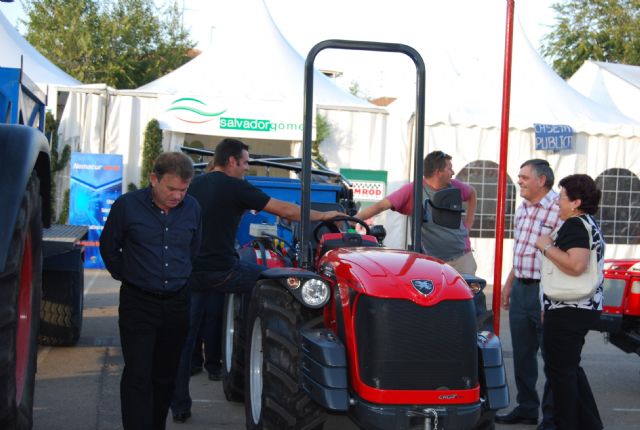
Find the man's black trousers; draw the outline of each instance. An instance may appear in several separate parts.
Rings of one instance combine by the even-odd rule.
[[[189,318],[188,289],[184,288],[176,294],[163,296],[143,291],[124,283],[120,291],[119,314],[119,326],[124,366],[120,386],[122,419],[124,430],[164,430],[168,411],[175,386],[175,382],[181,351],[189,328]]]

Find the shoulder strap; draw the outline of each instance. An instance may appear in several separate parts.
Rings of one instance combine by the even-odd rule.
[[[578,217],[582,222],[588,233],[589,239],[589,250],[591,251],[594,247],[593,241],[593,237],[592,226],[590,222],[584,219],[583,219],[582,216]]]

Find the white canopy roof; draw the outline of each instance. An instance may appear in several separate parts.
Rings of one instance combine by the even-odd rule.
[[[640,121],[640,66],[627,65],[593,61],[587,60],[567,82],[573,88],[585,96],[613,110],[618,111],[631,118]]]
[[[20,68],[22,63],[25,74],[45,91],[47,85],[73,86],[81,83],[63,71],[52,63],[35,49],[27,40],[22,37],[0,11],[0,67]]]
[[[215,21],[212,47],[173,72],[139,88],[139,90],[167,95],[161,101],[159,120],[163,128],[174,131],[198,134],[292,140],[301,140],[302,134],[304,60],[292,47],[276,27],[262,0],[238,0],[231,2],[220,3],[219,13],[212,17]],[[342,90],[317,70],[314,76],[314,100],[318,107],[347,109],[362,111],[385,112],[379,108]]]
[[[427,80],[426,121],[427,125],[444,124],[485,127],[500,127],[502,109],[505,25],[505,6],[503,1],[486,2],[465,2],[465,14],[456,13],[455,9],[460,4],[439,5],[434,14],[425,17],[424,27],[407,43],[417,48],[422,54],[427,64]],[[534,128],[534,124],[569,124],[576,132],[621,136],[640,135],[640,125],[628,117],[580,94],[552,70],[529,42],[519,22],[517,6],[514,26],[510,118],[510,128],[525,130]],[[490,20],[476,19],[479,16],[490,16]],[[455,26],[447,17],[456,17]],[[491,13],[487,15],[486,9],[491,9]]]

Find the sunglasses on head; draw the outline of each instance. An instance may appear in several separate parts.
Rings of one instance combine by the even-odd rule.
[[[442,151],[434,151],[432,154],[433,158],[436,160],[438,160],[443,159],[448,157],[448,155]]]

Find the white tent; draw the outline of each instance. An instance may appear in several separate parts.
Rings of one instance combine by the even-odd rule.
[[[164,149],[175,149],[185,142],[200,140],[209,148],[223,137],[238,137],[247,140],[253,152],[265,152],[275,155],[290,155],[298,152],[297,144],[302,138],[304,60],[283,37],[273,22],[262,0],[242,0],[217,4],[218,12],[211,17],[215,27],[211,48],[171,73],[137,89],[126,91],[126,97],[145,96],[137,102],[142,107],[134,114],[118,105],[122,91],[110,91],[108,96],[101,95],[102,108],[85,100],[79,101],[80,93],[70,99],[68,112],[65,111],[63,141],[76,142],[81,128],[86,128],[89,108],[93,113],[106,108],[107,127],[104,133],[93,133],[91,142],[82,141],[81,151],[98,148],[106,153],[125,153],[130,155],[125,161],[125,182],[139,183],[139,150],[144,129],[149,119],[157,118],[164,129]],[[356,141],[365,146],[379,146],[384,137],[384,126],[386,111],[342,90],[317,70],[314,77],[314,98],[318,112],[327,118],[332,127],[335,139]],[[135,122],[140,134],[122,137],[122,130],[125,120],[127,124]],[[111,133],[119,130],[117,137]]]
[[[452,3],[446,16],[436,14],[425,16],[425,24],[416,40],[403,41],[417,48],[427,62],[425,153],[435,150],[442,150],[452,155],[454,168],[463,179],[470,178],[480,197],[476,226],[480,237],[472,238],[480,276],[493,279],[495,204],[501,125],[505,3],[496,1],[469,5],[463,16],[455,12],[456,4]],[[516,183],[520,164],[531,157],[547,159],[555,171],[557,180],[571,173],[586,173],[595,178],[609,175],[610,169],[623,168],[636,173],[640,171],[640,124],[614,110],[590,100],[567,85],[541,58],[525,37],[520,27],[516,24],[514,34],[508,162],[507,169],[512,192],[517,196]],[[390,146],[382,164],[369,167],[389,170],[389,193],[409,180],[411,133],[414,98],[412,94],[401,98],[388,107],[390,114],[387,141],[397,143]],[[626,220],[613,219],[601,220],[609,227],[617,222],[627,238],[615,237],[616,242],[607,248],[607,257],[639,255],[640,216],[629,214]],[[535,124],[568,125],[574,131],[572,148],[557,151],[537,150]],[[404,246],[407,235],[405,218],[389,214],[386,222],[388,233],[387,246]],[[505,272],[511,269],[512,240],[506,240],[503,267]],[[476,19],[484,8],[493,8],[490,21]],[[634,211],[639,214],[640,196]],[[453,26],[447,17],[457,17]],[[516,197],[515,205],[520,204],[520,198]]]
[[[227,3],[221,10],[213,32],[213,43],[211,48],[173,72],[139,88],[143,91],[156,93],[162,96],[160,120],[162,129],[192,134],[246,137],[281,140],[301,140],[303,95],[303,82],[304,60],[292,47],[276,27],[262,0],[246,0]],[[314,82],[314,100],[320,109],[347,109],[356,111],[379,112],[383,110],[342,90],[319,71],[315,71]]]
[[[609,63],[588,60],[567,80],[568,84],[583,95],[613,110],[618,111],[631,118],[640,121],[640,66]]]
[[[0,11],[0,67],[17,68],[23,67],[24,72],[31,80],[37,84],[44,93],[48,95],[48,106],[53,107],[57,105],[56,92],[52,87],[61,86],[73,86],[81,83],[69,75],[56,66],[36,50],[27,40],[23,38]]]

